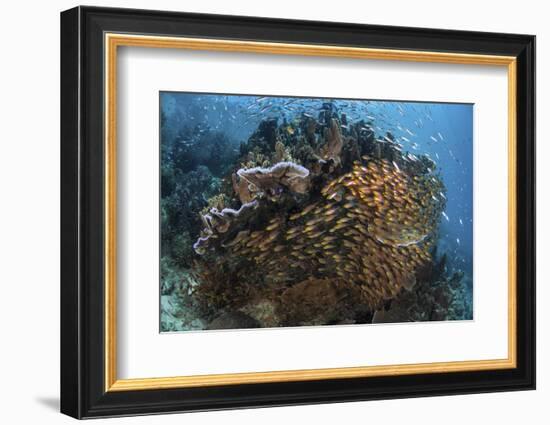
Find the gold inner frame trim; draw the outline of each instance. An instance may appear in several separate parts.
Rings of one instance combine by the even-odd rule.
[[[516,207],[516,90],[517,81],[516,58],[512,56],[502,56],[404,50],[380,49],[318,45],[171,37],[106,33],[104,41],[105,51],[105,141],[105,288],[105,366],[104,373],[105,391],[127,391],[263,383],[404,375],[423,373],[441,373],[491,370],[515,368],[517,364],[516,341],[517,336],[516,303],[517,214]],[[117,105],[117,51],[120,46],[131,47],[162,48],[290,55],[316,56],[399,61],[502,66],[507,68],[508,78],[508,356],[504,359],[463,361],[352,367],[240,373],[123,379],[117,379],[116,269],[117,259],[116,227],[117,195],[116,167]]]

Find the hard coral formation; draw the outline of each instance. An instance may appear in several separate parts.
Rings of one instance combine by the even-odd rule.
[[[430,267],[441,214],[445,207],[444,186],[430,159],[402,152],[390,133],[377,140],[371,125],[362,121],[352,124],[327,107],[321,114],[318,121],[307,115],[292,126],[285,122],[279,126],[275,120],[263,121],[248,142],[241,146],[241,155],[231,176],[234,202],[242,204],[238,210],[213,208],[201,217],[205,227],[193,248],[199,254],[198,267],[202,272],[202,282],[196,294],[223,312],[244,311],[265,326],[254,304],[272,305],[271,323],[286,325],[361,322],[402,293],[411,291],[425,268]],[[248,161],[251,153],[263,162]],[[284,161],[289,156],[294,162]]]
[[[340,156],[343,146],[343,142],[341,132],[337,120],[333,118],[331,121],[330,127],[324,129],[324,137],[326,141],[325,145],[321,146],[320,153],[321,157],[326,160],[332,160],[336,165],[340,164]]]
[[[200,216],[205,226],[201,233],[201,235],[197,240],[193,246],[197,254],[201,255],[205,253],[206,248],[209,244],[211,239],[220,239],[220,234],[228,233],[231,228],[239,225],[239,221],[245,221],[257,205],[257,201],[252,201],[243,205],[237,210],[226,208],[220,211],[215,208],[210,209],[208,213]]]
[[[236,173],[231,175],[232,183],[232,187],[235,193],[238,197],[241,203],[244,204],[248,203],[254,200],[255,196],[253,190],[250,186],[249,182],[245,179],[239,177]]]
[[[240,169],[236,172],[238,176],[254,186],[261,192],[268,196],[276,196],[281,194],[284,188],[288,189],[289,191],[302,194],[306,193],[309,185],[309,170],[299,165],[289,162],[279,162],[269,168],[265,168],[257,167],[249,169]]]

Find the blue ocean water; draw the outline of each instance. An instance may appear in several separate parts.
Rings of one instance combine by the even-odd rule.
[[[473,111],[473,104],[439,103],[399,101],[284,97],[169,92],[161,92],[160,99],[162,146],[180,145],[203,153],[194,156],[193,163],[189,167],[194,170],[206,165],[215,178],[223,179],[224,167],[212,167],[212,159],[205,150],[220,149],[218,161],[230,163],[237,158],[241,144],[246,142],[256,129],[262,120],[275,119],[280,123],[287,122],[304,115],[317,118],[320,111],[328,107],[340,115],[344,114],[348,122],[352,123],[362,120],[371,122],[378,138],[382,138],[389,132],[401,146],[402,151],[415,156],[426,155],[433,161],[446,187],[446,208],[441,218],[437,248],[439,256],[446,254],[448,272],[463,271],[466,288],[472,293],[473,289]],[[221,135],[214,145],[204,143],[201,134],[212,132]]]

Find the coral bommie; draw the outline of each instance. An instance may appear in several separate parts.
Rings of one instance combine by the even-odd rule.
[[[251,302],[242,291],[243,282],[254,289],[254,297],[288,305],[285,317],[300,317],[299,323],[308,322],[308,318],[288,311],[301,290],[312,291],[312,285],[320,285],[332,294],[341,292],[342,284],[355,301],[365,305],[372,311],[381,308],[386,300],[393,299],[400,291],[412,289],[418,274],[431,260],[441,214],[445,207],[444,186],[428,158],[419,158],[402,152],[389,136],[378,140],[361,122],[343,135],[339,117],[332,117],[324,123],[307,118],[291,132],[284,126],[277,128],[270,124],[268,137],[274,138],[270,144],[262,139],[264,145],[273,146],[275,163],[267,167],[241,168],[232,173],[233,201],[241,204],[240,209],[212,209],[202,217],[205,228],[194,246],[203,270],[224,269],[226,283],[232,274],[239,285],[226,284],[225,309],[237,309]],[[282,160],[291,157],[295,162]]]

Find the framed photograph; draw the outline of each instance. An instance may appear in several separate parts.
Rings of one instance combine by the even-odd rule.
[[[535,36],[87,7],[78,7],[61,13],[61,192],[62,196],[61,361],[61,412],[81,418],[530,389],[535,388],[535,112]]]

